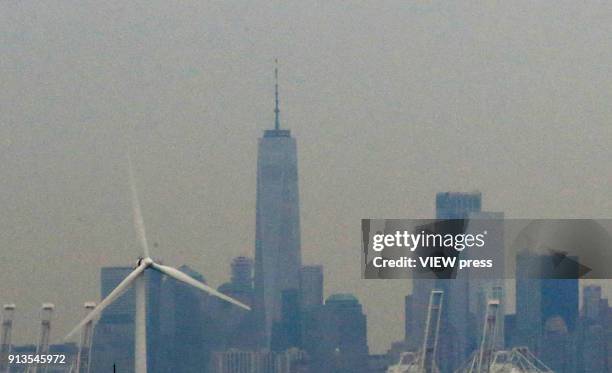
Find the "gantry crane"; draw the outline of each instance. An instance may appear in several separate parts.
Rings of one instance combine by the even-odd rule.
[[[14,315],[16,307],[14,304],[5,304],[3,307],[2,318],[2,322],[0,340],[0,373],[8,373],[10,368],[8,361],[8,357],[11,352],[11,341],[13,322]]]
[[[442,290],[433,290],[430,295],[429,303],[426,322],[422,347],[420,351],[416,353],[412,352],[405,352],[400,355],[399,362],[395,365],[391,366],[387,369],[387,373],[440,373],[435,361],[436,357],[437,347],[444,293]]]
[[[55,307],[52,303],[43,303],[41,310],[41,332],[39,341],[37,347],[36,352],[36,356],[49,355],[49,350],[51,327],[51,323],[53,314]],[[38,373],[39,367],[43,368],[40,371],[46,372],[46,364],[32,363],[28,368],[27,373]]]
[[[92,343],[93,335],[94,321],[90,320],[84,327],[82,333],[77,357],[75,373],[89,373],[90,365],[90,360]],[[86,315],[90,313],[95,308],[96,304],[93,302],[86,302],[84,305],[85,313]]]
[[[540,361],[525,347],[518,347],[508,351],[504,350],[496,351],[496,339],[499,326],[498,319],[502,315],[499,315],[500,303],[499,299],[488,300],[484,323],[483,332],[480,344],[479,349],[474,352],[464,366],[455,371],[455,373],[555,373]]]

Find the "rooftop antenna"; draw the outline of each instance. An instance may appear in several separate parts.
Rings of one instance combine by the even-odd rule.
[[[275,115],[275,130],[279,131],[280,127],[280,123],[279,112],[280,114],[279,105],[278,83],[278,60],[279,59],[275,58],[275,67],[274,71],[275,77],[275,107],[274,111]]]

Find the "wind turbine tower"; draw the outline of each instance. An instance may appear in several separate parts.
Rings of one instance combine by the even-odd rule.
[[[0,339],[0,373],[9,373],[8,356],[11,352],[11,338],[14,314],[16,306],[13,304],[5,304],[3,307],[2,319],[2,323]]]
[[[75,373],[89,373],[90,365],[91,350],[93,335],[93,320],[85,325],[82,331],[81,337],[81,341],[79,347],[76,364],[76,369]],[[93,311],[96,305],[95,302],[86,302],[84,305],[85,313],[86,315]]]

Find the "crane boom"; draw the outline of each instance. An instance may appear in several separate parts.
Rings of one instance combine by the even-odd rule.
[[[433,290],[430,295],[425,331],[421,353],[420,366],[420,372],[427,373],[433,373],[438,371],[435,362],[437,349],[438,337],[444,294],[444,292],[440,290]]]
[[[489,368],[491,363],[491,359],[494,352],[496,340],[498,311],[500,307],[500,301],[496,299],[488,301],[484,322],[483,333],[479,350],[478,363],[477,361],[476,372],[489,372]]]

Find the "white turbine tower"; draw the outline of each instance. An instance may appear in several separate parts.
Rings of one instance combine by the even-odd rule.
[[[65,339],[69,339],[90,322],[98,318],[104,309],[111,304],[125,292],[131,285],[135,285],[135,301],[136,305],[135,324],[135,373],[147,373],[146,328],[146,294],[144,274],[145,270],[154,270],[226,301],[250,311],[248,306],[228,296],[172,267],[156,263],[150,256],[144,222],[142,215],[130,159],[128,155],[129,175],[132,197],[134,224],[144,255],[138,259],[136,268],[68,334]]]

